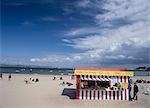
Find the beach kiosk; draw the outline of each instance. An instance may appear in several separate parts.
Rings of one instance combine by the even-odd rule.
[[[130,87],[130,77],[134,76],[132,71],[128,71],[125,69],[120,69],[116,68],[111,69],[91,68],[77,68],[74,73],[76,77],[76,99],[86,100],[130,100],[131,96],[130,95],[131,90]]]

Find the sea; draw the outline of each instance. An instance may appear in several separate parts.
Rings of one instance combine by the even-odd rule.
[[[71,68],[47,68],[43,67],[45,68],[41,67],[0,67],[0,72],[4,73],[8,73],[23,74],[42,74],[57,75],[61,75],[63,72],[63,75],[73,74],[75,69]],[[133,70],[135,76],[150,76],[150,71],[135,71]]]

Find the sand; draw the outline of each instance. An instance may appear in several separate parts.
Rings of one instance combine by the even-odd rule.
[[[149,108],[150,104],[150,95],[145,95],[141,93],[145,90],[141,88],[143,87],[145,88],[150,87],[150,84],[138,84],[140,91],[138,95],[138,101],[131,101],[133,102],[127,101],[113,101],[87,100],[80,100],[72,99],[73,97],[74,99],[75,87],[75,80],[71,80],[70,76],[63,76],[63,80],[58,80],[60,79],[53,80],[53,75],[38,75],[18,74],[12,74],[12,78],[11,81],[8,81],[8,74],[3,74],[3,78],[0,82],[0,108]],[[29,79],[30,77],[39,79],[39,82],[37,83],[25,84],[24,80],[25,78]],[[73,86],[61,85],[62,81],[73,83]],[[148,77],[134,77],[133,81],[134,80],[139,79],[145,79],[150,80],[150,78]],[[71,99],[70,98],[66,95],[70,95]],[[56,76],[59,77],[61,76]]]

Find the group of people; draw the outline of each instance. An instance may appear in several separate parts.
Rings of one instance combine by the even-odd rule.
[[[53,80],[56,80],[57,77],[55,76],[54,75]],[[58,79],[63,80],[63,78],[61,77]]]
[[[65,85],[72,86],[74,84],[67,82],[63,81],[61,84],[61,85]],[[58,80],[63,80],[63,75],[62,75],[59,77],[54,76],[53,79],[53,80],[60,79]]]
[[[150,83],[150,81],[149,81],[142,79],[139,80],[138,78],[136,81],[138,83]]]
[[[39,80],[40,79],[36,78],[37,79],[31,78],[28,80],[25,78],[24,82],[27,84],[33,82],[39,82]]]

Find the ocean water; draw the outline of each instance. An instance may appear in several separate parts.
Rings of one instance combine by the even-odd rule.
[[[70,68],[36,68],[22,67],[0,67],[0,72],[7,73],[11,73],[26,74],[45,74],[56,75],[60,75],[62,73],[65,75],[69,74],[73,74],[74,73],[74,69]],[[150,76],[150,71],[134,71],[134,75],[137,76]]]
[[[12,73],[27,74],[47,74],[58,75],[62,73],[65,75],[67,75],[69,73],[73,73],[74,71],[74,69],[68,68],[36,68],[22,67],[0,67],[0,72],[7,73]]]

